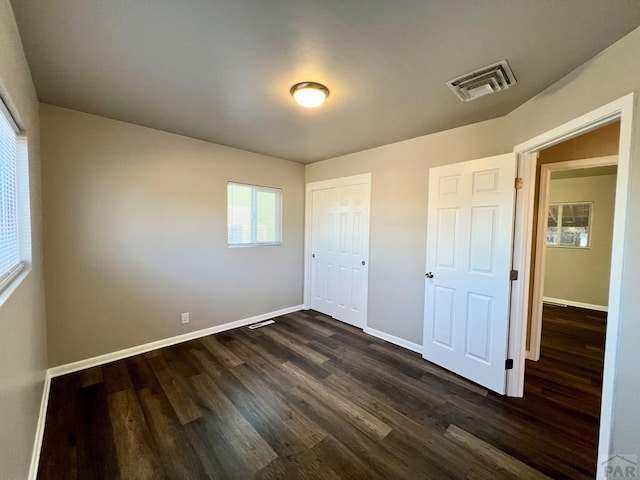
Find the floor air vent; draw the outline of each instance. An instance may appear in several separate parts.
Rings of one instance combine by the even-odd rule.
[[[266,321],[265,321],[253,324],[248,327],[250,329],[255,329],[263,327],[275,323],[273,320],[268,320]]]
[[[518,83],[507,61],[504,60],[458,77],[445,83],[456,95],[461,100],[465,102],[471,101],[486,95],[505,90]]]

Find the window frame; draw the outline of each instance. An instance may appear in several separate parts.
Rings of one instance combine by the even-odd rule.
[[[0,97],[0,114],[5,118],[15,134],[15,160],[16,182],[15,203],[17,227],[17,235],[18,263],[14,265],[6,272],[0,274],[0,306],[4,303],[31,270],[30,266],[32,249],[31,242],[31,214],[29,186],[29,162],[27,137],[25,131],[21,129],[16,118],[8,106],[4,98]]]
[[[569,201],[567,202],[553,202],[548,204],[547,219],[547,236],[546,247],[551,248],[586,249],[590,249],[592,245],[593,225],[593,221],[594,201]],[[571,205],[588,205],[589,207],[588,231],[587,244],[586,246],[574,245],[564,245],[560,243],[562,237],[563,217],[563,213],[564,207]],[[549,243],[548,239],[549,225],[548,227],[549,212],[552,207],[558,207],[558,218],[556,227],[557,231],[556,237],[558,243]]]
[[[227,181],[227,248],[239,248],[265,246],[280,246],[283,242],[282,222],[283,212],[283,191],[281,188],[264,186],[233,181]],[[251,242],[240,243],[238,242],[234,243],[230,242],[230,225],[231,205],[229,202],[229,195],[231,186],[238,186],[251,188]],[[276,194],[275,224],[276,241],[258,241],[258,195],[260,192]]]

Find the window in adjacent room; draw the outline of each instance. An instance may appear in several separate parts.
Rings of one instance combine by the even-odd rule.
[[[547,246],[558,247],[588,248],[590,245],[592,210],[593,202],[583,202],[581,203],[573,203],[553,204],[549,205],[547,235]]]
[[[26,138],[22,135],[11,114],[0,98],[0,292],[6,289],[25,267],[25,263],[30,257],[31,252],[30,239],[30,224],[28,198],[28,180],[26,152]]]
[[[237,246],[276,245],[281,244],[282,238],[282,211],[282,190],[274,188],[228,182],[228,246]]]

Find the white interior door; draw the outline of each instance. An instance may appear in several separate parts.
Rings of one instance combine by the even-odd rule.
[[[425,297],[424,358],[501,394],[505,392],[511,259],[514,213],[516,162],[515,153],[433,168],[429,172],[428,229],[427,238],[427,272]]]
[[[368,275],[369,209],[369,183],[359,183],[351,185],[340,185],[332,187],[312,189],[310,193],[311,211],[311,246],[310,307],[352,325],[362,328],[366,325],[366,310]]]

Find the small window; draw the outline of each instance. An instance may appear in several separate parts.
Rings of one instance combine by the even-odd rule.
[[[585,202],[582,203],[550,204],[548,214],[547,239],[546,245],[556,247],[587,248],[590,246],[592,210],[593,202]]]
[[[21,168],[18,164],[18,159],[26,149],[18,128],[4,103],[0,100],[0,291],[3,291],[24,268],[23,255],[21,248],[21,237],[25,236],[22,228],[25,224],[19,202],[21,195],[19,184],[19,176]]]
[[[282,240],[281,225],[281,217],[282,191],[279,189],[234,183],[229,182],[228,187],[228,246],[280,245]]]

